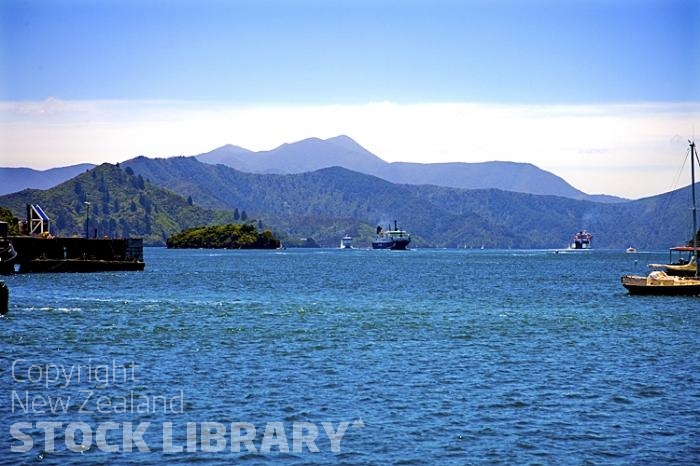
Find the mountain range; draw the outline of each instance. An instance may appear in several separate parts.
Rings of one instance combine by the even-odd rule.
[[[289,144],[284,144],[270,151],[254,152],[237,146],[227,145],[207,153],[196,156],[198,160],[213,164],[222,164],[244,172],[275,174],[291,174],[307,172],[337,166],[358,172],[375,176],[396,183],[419,185],[427,184],[466,189],[487,189],[492,188],[523,193],[551,195],[602,202],[616,202],[623,199],[604,195],[589,195],[573,187],[561,178],[531,164],[510,162],[454,163],[435,163],[429,164],[398,162],[388,163],[367,150],[348,136],[343,135],[327,139],[311,138]]]
[[[594,233],[594,247],[625,248],[630,245],[643,249],[664,248],[687,240],[690,236],[687,202],[690,187],[650,198],[616,203],[605,203],[571,199],[559,196],[527,194],[493,189],[470,190],[429,185],[396,184],[378,177],[336,167],[295,174],[271,174],[245,173],[226,166],[203,163],[194,157],[176,157],[164,159],[138,157],[117,165],[104,164],[48,190],[27,190],[0,197],[0,205],[9,208],[18,217],[23,217],[26,203],[40,203],[52,219],[60,234],[81,234],[86,220],[84,201],[91,202],[91,229],[96,228],[99,236],[143,236],[147,244],[162,245],[167,237],[189,227],[228,222],[236,218],[235,212],[247,212],[247,219],[271,230],[284,241],[310,237],[323,246],[336,246],[343,235],[350,234],[359,246],[367,246],[377,224],[387,226],[395,220],[413,235],[413,246],[423,247],[564,248],[574,233],[584,228]]]
[[[466,189],[494,189],[534,194],[562,196],[573,199],[603,202],[618,202],[623,199],[604,195],[589,195],[573,187],[561,178],[531,164],[510,162],[457,163],[440,163],[426,164],[399,162],[388,163],[375,155],[347,136],[339,136],[323,140],[313,138],[282,145],[272,150],[256,152],[232,145],[227,145],[207,153],[194,156],[200,161],[211,164],[222,164],[243,172],[269,174],[295,174],[338,166],[354,171],[375,176],[394,183],[421,185],[427,184]],[[87,164],[41,171],[24,168],[0,168],[0,195],[15,192],[25,188],[46,189],[69,179],[81,172],[95,166]]]
[[[84,163],[80,164],[44,170],[37,170],[29,168],[0,167],[0,195],[12,193],[25,189],[48,189],[74,177],[79,174],[95,167],[94,164]]]
[[[394,184],[380,178],[337,167],[290,175],[253,174],[241,172],[222,165],[205,164],[192,157],[158,159],[138,158],[122,163],[153,183],[174,191],[209,209],[240,209],[289,235],[312,236],[322,245],[334,246],[344,231],[367,243],[376,224],[387,225],[396,219],[416,236],[416,244],[426,246],[508,247],[519,248],[557,248],[567,244],[572,234],[584,228],[594,232],[596,246],[624,248],[632,244],[640,248],[664,247],[677,243],[689,235],[687,208],[688,188],[645,199],[611,204],[505,191],[495,189],[471,190],[425,185]]]
[[[386,163],[345,135],[324,140],[313,138],[281,146],[271,151],[255,152],[235,146],[225,146],[205,154],[155,159],[140,156],[116,165],[89,166],[85,164],[38,172],[27,169],[0,169],[1,188],[5,190],[40,182],[43,189],[28,189],[0,196],[0,205],[9,208],[17,218],[23,217],[27,203],[40,203],[52,219],[56,232],[63,235],[82,234],[86,220],[85,201],[91,202],[91,230],[102,236],[142,236],[149,245],[162,245],[168,237],[185,228],[239,220],[255,221],[258,226],[272,229],[288,245],[307,237],[324,246],[336,246],[343,235],[351,234],[359,245],[368,245],[377,224],[387,227],[395,220],[412,233],[415,247],[560,248],[567,245],[572,234],[584,229],[594,232],[594,246],[606,248],[663,248],[686,241],[690,236],[687,208],[690,187],[635,201],[583,194],[557,176],[529,164],[506,162],[435,164]]]

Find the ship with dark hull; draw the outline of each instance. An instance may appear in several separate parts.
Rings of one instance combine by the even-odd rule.
[[[593,236],[591,233],[586,230],[583,230],[573,235],[569,248],[569,249],[576,250],[586,250],[591,249]]]
[[[372,249],[406,250],[411,241],[410,234],[406,231],[398,228],[397,221],[395,220],[393,229],[384,230],[382,226],[377,226],[376,235],[372,243]]]

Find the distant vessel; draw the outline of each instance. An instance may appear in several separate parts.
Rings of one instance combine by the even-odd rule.
[[[372,249],[379,249],[405,250],[410,242],[410,235],[404,230],[399,230],[396,220],[394,222],[394,228],[389,230],[384,230],[381,226],[377,226],[375,239],[372,242]]]
[[[592,245],[591,243],[592,241],[593,235],[587,231],[585,230],[579,232],[574,235],[570,244],[569,249],[579,250],[586,249],[591,249]]]
[[[636,253],[637,251],[637,249],[632,246],[631,246],[626,249],[627,254],[628,253]]]
[[[671,275],[671,271],[674,264],[659,265],[667,270],[667,272],[658,270],[651,272],[647,277],[641,276],[626,275],[621,277],[621,283],[631,294],[638,295],[700,295],[700,279],[696,265],[698,252],[698,232],[697,227],[695,185],[695,167],[696,159],[700,164],[700,159],[698,159],[694,141],[689,141],[689,147],[691,171],[691,201],[692,205],[691,212],[693,237],[686,248],[693,255],[687,264],[677,264],[680,268],[692,264],[694,269],[691,277]],[[651,264],[652,267],[659,264]],[[678,268],[673,272],[679,272]],[[687,269],[682,272],[688,273]]]
[[[340,245],[340,249],[353,249],[352,243],[353,241],[352,237],[348,235],[345,235],[341,240]]]

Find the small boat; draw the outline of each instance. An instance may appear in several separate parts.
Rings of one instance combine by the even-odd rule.
[[[647,277],[637,276],[625,276],[621,277],[621,284],[633,295],[700,295],[700,279],[692,277],[682,277],[669,275],[662,271],[652,271]]]
[[[628,253],[636,253],[637,251],[637,249],[631,246],[626,249],[627,254]]]
[[[14,248],[11,241],[6,238],[0,238],[0,275],[8,275],[13,273],[14,269],[14,263],[17,256],[17,253]]]
[[[8,275],[13,273],[14,269],[14,263],[17,256],[17,253],[12,243],[8,238],[9,226],[7,222],[2,221],[0,224],[0,275]]]
[[[697,269],[697,256],[700,251],[700,248],[691,246],[677,246],[669,249],[669,263],[663,264],[648,264],[648,267],[653,269],[662,270],[669,275],[682,276],[695,276]],[[692,240],[688,243],[691,244]]]
[[[694,141],[689,141],[689,146],[691,173],[691,186],[693,238],[689,243],[688,248],[692,256],[687,264],[679,264],[674,271],[678,273],[679,269],[692,263],[694,267],[693,276],[683,276],[673,275],[668,271],[656,270],[645,276],[626,275],[621,277],[622,286],[626,288],[632,295],[700,295],[700,278],[696,264],[698,252],[700,248],[698,242],[698,234],[696,212],[695,179],[695,162],[699,161]],[[659,265],[668,270],[676,265],[672,264]],[[651,266],[660,264],[651,264]]]
[[[353,238],[349,235],[345,235],[341,240],[340,245],[340,249],[353,249],[352,242],[353,242]]]
[[[372,242],[372,249],[406,250],[411,240],[410,235],[404,230],[399,230],[396,220],[394,222],[394,229],[384,230],[381,226],[377,226],[375,239]]]
[[[568,249],[577,250],[582,250],[591,249],[592,245],[592,241],[593,235],[586,230],[582,230],[574,235]]]

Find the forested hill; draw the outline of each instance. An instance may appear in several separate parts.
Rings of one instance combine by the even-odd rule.
[[[141,236],[148,245],[164,245],[168,237],[188,227],[218,223],[228,223],[233,221],[232,212],[218,212],[188,203],[186,198],[145,181],[142,176],[135,174],[131,170],[108,164],[103,164],[79,175],[53,188],[46,190],[26,190],[0,197],[0,205],[10,209],[17,218],[25,218],[27,203],[40,204],[52,221],[52,233],[63,236],[84,235],[87,216],[86,202],[90,202],[90,235],[117,237]]]
[[[586,228],[594,233],[594,247],[625,248],[630,245],[640,248],[664,248],[686,240],[690,235],[688,204],[688,188],[646,199],[609,204],[495,190],[467,190],[441,187],[394,184],[379,178],[335,167],[294,175],[270,175],[243,173],[222,165],[204,164],[191,157],[152,159],[141,157],[123,163],[154,183],[192,198],[195,204],[218,209],[245,209],[251,217],[261,219],[288,234],[314,237],[323,245],[336,245],[345,231],[367,242],[374,224],[386,225],[395,219],[413,234],[419,246],[546,248],[565,247],[573,233]]]
[[[49,190],[28,190],[0,197],[0,206],[7,207],[18,217],[24,217],[26,203],[39,203],[53,220],[56,233],[68,236],[85,233],[86,201],[90,202],[90,234],[96,230],[99,236],[143,236],[148,244],[164,244],[168,237],[186,228],[236,222],[244,213],[259,226],[272,229],[274,234],[285,242],[301,238],[312,238],[322,246],[337,246],[342,235],[351,234],[357,246],[367,246],[376,224],[387,226],[395,220],[411,233],[416,247],[563,248],[575,232],[586,229],[593,233],[595,248],[625,248],[630,245],[644,249],[660,249],[686,241],[691,236],[688,209],[689,188],[646,199],[610,204],[510,192],[493,189],[470,190],[424,185],[394,184],[382,179],[336,167],[294,175],[270,175],[243,173],[222,165],[205,164],[193,158],[148,159],[141,157],[116,166],[104,164]]]
[[[587,194],[575,188],[558,176],[529,163],[498,161],[471,163],[423,163],[387,162],[375,155],[347,136],[338,136],[328,139],[310,138],[282,145],[270,151],[254,152],[237,146],[227,145],[195,157],[200,161],[210,164],[222,164],[246,173],[277,174],[297,174],[337,166],[361,173],[376,176],[391,182],[419,185],[427,184],[466,189],[498,189],[509,191],[545,195],[553,195],[580,200],[589,200],[599,202],[617,202],[625,200],[612,196]],[[90,163],[41,171],[24,168],[12,168],[0,167],[0,195],[15,192],[25,188],[46,189],[57,185],[93,167]]]

